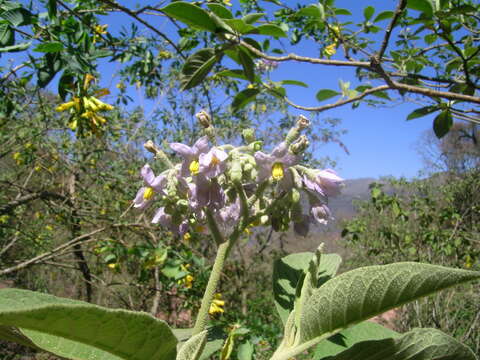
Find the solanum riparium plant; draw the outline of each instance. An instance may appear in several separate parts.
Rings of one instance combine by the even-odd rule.
[[[144,147],[168,168],[156,176],[148,164],[140,170],[144,183],[135,197],[132,205],[139,210],[154,209],[151,221],[181,235],[197,231],[209,235],[218,250],[193,329],[172,329],[163,321],[141,312],[108,309],[82,302],[19,289],[0,289],[0,338],[47,351],[68,359],[189,360],[207,359],[212,356],[225,360],[235,357],[245,360],[259,356],[251,344],[244,343],[242,348],[235,349],[232,332],[221,345],[209,323],[209,310],[212,304],[219,304],[215,296],[223,267],[239,237],[250,227],[266,226],[278,231],[287,231],[291,225],[298,236],[307,235],[311,223],[325,224],[330,215],[327,203],[328,197],[339,193],[342,180],[334,171],[313,169],[302,163],[303,153],[308,146],[307,137],[301,133],[309,126],[309,120],[301,116],[282,142],[269,152],[262,148],[262,141],[256,139],[252,129],[243,132],[244,145],[219,144],[209,115],[203,111],[196,115],[205,133],[191,145],[172,143],[170,147],[180,161],[176,162],[150,140]],[[283,339],[270,360],[286,360],[307,352],[310,359],[396,359],[476,359],[475,354],[467,347],[437,329],[414,329],[402,335],[377,324],[366,321],[374,316],[445,288],[480,278],[480,273],[426,264],[407,262],[359,268],[336,276],[341,260],[337,254],[324,254],[321,246],[313,253],[307,252],[288,255],[274,262],[273,283],[275,306],[284,325]]]

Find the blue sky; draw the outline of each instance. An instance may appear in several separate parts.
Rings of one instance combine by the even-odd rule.
[[[420,105],[401,103],[384,107],[370,107],[363,104],[353,111],[349,105],[323,112],[322,116],[342,119],[341,127],[349,132],[341,138],[351,153],[347,155],[337,144],[330,144],[319,148],[318,156],[328,156],[338,161],[337,170],[341,176],[348,179],[365,177],[396,176],[405,176],[409,178],[416,176],[422,167],[421,159],[415,148],[416,143],[423,132],[432,129],[432,116],[406,121],[406,116]],[[307,106],[317,106],[332,101],[332,99],[320,104],[315,97],[317,90],[325,88],[338,89],[338,80],[351,81],[355,87],[354,70],[346,68],[324,67],[315,65],[290,62],[281,64],[271,75],[273,80],[296,79],[309,84],[309,89],[293,86],[288,87],[288,96],[296,103]],[[362,19],[363,8],[370,5],[376,7],[376,13],[385,10],[394,10],[397,1],[387,0],[373,0],[365,1],[337,0],[337,6],[348,8],[358,20]],[[113,87],[116,81],[111,77],[119,67],[118,62],[101,65],[101,72],[104,76],[101,80],[101,86]],[[123,26],[129,26],[131,19],[123,15],[111,15],[104,21],[109,24],[108,31],[115,33]],[[149,17],[148,19],[161,30],[170,33],[168,21],[161,17]],[[315,48],[305,45],[293,49],[297,54],[304,55],[317,56]],[[18,55],[6,54],[0,58],[0,66],[5,65],[9,58],[18,60]],[[141,97],[132,87],[129,93],[140,106]],[[303,114],[308,117],[310,113],[292,109],[292,113]],[[123,0],[122,4],[131,6],[132,2]],[[302,4],[309,4],[315,1],[301,1]],[[385,27],[389,21],[385,21],[379,24]],[[391,96],[398,98],[398,94],[391,93]],[[379,39],[383,36],[382,32],[377,35]],[[151,104],[145,103],[147,110]],[[142,24],[137,24],[141,30]]]

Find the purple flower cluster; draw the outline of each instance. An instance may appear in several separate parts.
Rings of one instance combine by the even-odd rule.
[[[248,146],[234,147],[230,145],[218,146],[210,146],[207,136],[199,138],[192,147],[181,143],[171,143],[170,148],[183,160],[156,177],[149,165],[143,166],[141,173],[144,183],[134,199],[134,207],[146,210],[157,198],[160,205],[155,212],[152,223],[159,224],[174,233],[181,235],[192,229],[204,228],[207,223],[207,213],[212,215],[220,230],[227,232],[238,224],[241,217],[246,218],[245,211],[248,202],[248,222],[253,221],[247,227],[271,223],[275,229],[286,229],[292,221],[295,232],[301,235],[306,235],[311,223],[326,224],[331,215],[327,203],[328,197],[339,195],[343,180],[332,169],[320,170],[309,169],[299,165],[301,154],[296,143],[284,141],[277,146],[269,153],[258,151],[258,146]],[[308,198],[308,212],[300,203],[301,198]]]

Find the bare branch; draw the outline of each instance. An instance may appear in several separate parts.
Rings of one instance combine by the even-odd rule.
[[[406,0],[400,0],[395,11],[390,23],[389,24],[387,28],[379,51],[377,57],[380,62],[385,52],[389,42],[392,31],[395,26],[398,19],[404,10],[406,6],[407,2]]]
[[[55,199],[66,200],[66,197],[62,195],[45,191],[40,192],[32,193],[18,198],[1,206],[0,207],[0,214],[10,213],[14,208],[22,205],[39,198],[42,199]]]
[[[291,61],[306,62],[306,63],[319,64],[337,66],[346,66],[366,68],[370,68],[370,63],[362,61],[350,61],[332,60],[315,58],[300,56],[292,53],[286,56],[278,57],[265,54],[249,44],[241,40],[240,44],[245,47],[258,56],[267,60],[279,62]]]
[[[334,108],[342,106],[346,104],[354,102],[362,99],[368,95],[372,94],[376,92],[383,91],[390,89],[389,85],[382,85],[377,87],[366,90],[357,96],[347,99],[339,101],[329,104],[317,107],[308,107],[299,105],[294,103],[288,98],[284,97],[284,100],[291,106],[301,110],[319,112],[325,111]]]

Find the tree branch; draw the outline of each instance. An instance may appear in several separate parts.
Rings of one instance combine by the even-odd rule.
[[[404,10],[406,6],[407,1],[405,0],[400,0],[395,11],[390,23],[389,24],[386,30],[385,35],[382,42],[381,47],[377,55],[377,57],[379,61],[380,62],[385,52],[389,42],[392,31],[395,26],[398,19]]]
[[[241,45],[249,49],[250,51],[258,56],[267,60],[279,62],[291,61],[306,62],[306,63],[319,64],[337,66],[346,66],[366,68],[370,68],[370,63],[362,61],[350,61],[332,60],[315,58],[300,56],[293,53],[286,56],[279,57],[267,55],[244,41],[240,41]]]

